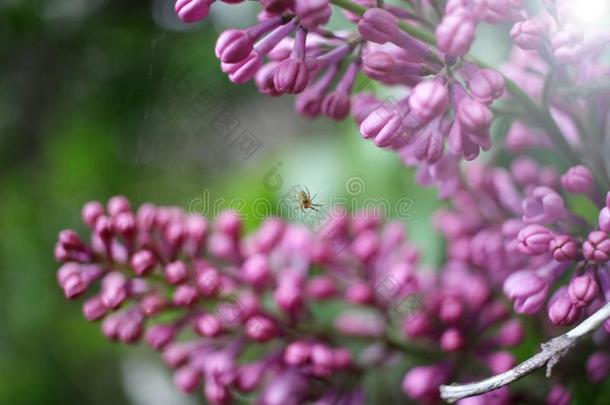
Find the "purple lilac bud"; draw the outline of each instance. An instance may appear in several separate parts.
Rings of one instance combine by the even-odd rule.
[[[519,271],[512,274],[505,280],[503,288],[506,295],[511,299],[515,300],[514,304],[514,308],[517,313],[530,314],[534,314],[541,308],[545,301],[548,288],[547,282],[531,271]]]
[[[445,382],[445,378],[447,378],[447,371],[441,366],[418,366],[410,369],[405,376],[402,383],[402,389],[404,393],[414,400],[428,402],[437,401],[439,396],[438,389],[439,385]]]
[[[195,322],[195,330],[200,336],[207,337],[214,337],[219,335],[223,331],[223,326],[221,320],[216,316],[212,314],[203,314],[197,318]]]
[[[610,355],[606,353],[598,351],[592,354],[588,359],[586,365],[587,374],[590,381],[598,383],[606,379],[609,374],[610,376]]]
[[[591,195],[594,190],[593,176],[588,168],[582,165],[578,165],[570,168],[561,178],[562,187],[567,191],[573,193]]]
[[[251,339],[257,342],[266,342],[276,337],[278,332],[277,327],[273,321],[267,317],[261,315],[257,315],[250,318],[246,323],[245,327],[246,335]]]
[[[127,280],[122,273],[116,271],[106,274],[102,281],[101,299],[106,308],[111,309],[116,308],[123,303],[127,297]]]
[[[175,285],[179,284],[185,280],[188,276],[188,271],[187,267],[185,263],[181,261],[178,261],[167,264],[164,271],[165,277],[168,283]]]
[[[524,21],[520,21],[515,24],[511,30],[510,34],[516,45],[525,50],[537,50],[543,47],[545,39],[545,30],[543,25],[539,22],[535,20],[528,20]]]
[[[98,218],[104,215],[104,209],[101,203],[96,201],[92,201],[85,204],[82,209],[82,216],[83,222],[91,228],[94,228],[96,222]]]
[[[598,297],[599,289],[597,283],[591,274],[588,273],[581,276],[575,277],[570,283],[568,289],[568,295],[571,303],[579,307],[585,307],[592,303],[594,299]]]
[[[402,125],[402,118],[399,112],[395,109],[389,106],[381,106],[368,115],[364,120],[360,126],[360,132],[365,139],[373,138],[376,145],[380,147],[388,146],[398,137],[404,133]]]
[[[497,352],[488,356],[486,359],[488,365],[493,374],[499,374],[508,371],[516,365],[516,360],[514,356],[509,352]]]
[[[556,325],[570,325],[577,321],[582,311],[576,305],[572,304],[568,295],[567,290],[564,286],[556,292],[549,302],[548,315],[552,323]]]
[[[446,110],[449,100],[448,93],[446,85],[435,80],[420,83],[414,88],[409,100],[409,104],[412,114],[423,124],[427,124],[434,118],[442,115]]]
[[[203,19],[208,15],[209,11],[212,1],[208,0],[177,0],[175,4],[175,10],[178,15],[183,22],[188,23],[193,23],[199,21]]]
[[[199,386],[201,382],[202,376],[201,371],[194,367],[187,365],[175,371],[174,377],[174,382],[178,388],[182,391],[186,393],[193,393]]]
[[[305,43],[307,35],[306,31],[300,29],[297,33],[293,55],[279,64],[274,75],[274,83],[277,91],[283,93],[297,94],[302,92],[307,86],[309,82],[309,70],[305,62]]]
[[[546,405],[570,405],[572,402],[572,398],[571,394],[564,386],[559,384],[555,384],[551,389],[547,395],[546,400]]]
[[[552,223],[565,216],[566,212],[564,201],[560,195],[548,187],[541,186],[533,189],[529,196],[522,202],[523,216],[523,220],[528,223],[542,224]]]
[[[215,49],[216,56],[224,63],[237,63],[247,58],[251,53],[253,46],[253,41],[246,31],[234,29],[229,29],[231,30],[224,31],[218,38]]]
[[[242,272],[244,279],[249,283],[258,288],[260,288],[270,281],[271,269],[265,256],[261,254],[257,254],[248,258],[242,267]]]
[[[471,45],[474,40],[475,28],[474,22],[469,18],[465,12],[457,12],[446,15],[436,29],[436,38],[438,49],[447,55],[455,57],[460,57],[466,54],[470,49]]]
[[[155,350],[161,350],[168,344],[173,340],[176,334],[176,329],[171,325],[166,325],[158,324],[150,328],[146,331],[145,338],[146,342]]]
[[[486,133],[490,128],[492,117],[491,110],[483,104],[471,98],[465,98],[458,104],[458,119],[463,128],[467,131],[476,134]]]
[[[552,232],[540,225],[533,224],[527,226],[520,231],[518,235],[518,239],[519,243],[518,247],[521,252],[530,255],[539,255],[548,252],[550,243],[554,239]]]
[[[335,296],[337,292],[337,287],[335,281],[331,277],[322,275],[312,278],[307,284],[307,295],[317,300],[323,300],[331,298]]]
[[[304,27],[309,30],[315,29],[319,26],[327,24],[330,19],[332,11],[329,0],[296,0],[296,4],[295,11],[296,15],[300,17],[300,24]]]
[[[583,249],[583,254],[586,259],[600,263],[606,263],[610,258],[610,240],[607,233],[603,231],[592,231],[588,236],[586,242],[585,240],[582,247]]]
[[[504,93],[504,80],[501,74],[491,69],[480,69],[473,74],[468,81],[468,86],[472,96],[475,100],[487,105],[491,104],[495,100],[500,98]]]
[[[84,302],[82,310],[84,315],[87,320],[91,321],[99,319],[103,317],[108,311],[102,300],[99,296],[95,296]]]
[[[148,250],[141,250],[133,254],[130,263],[136,275],[143,276],[151,272],[153,268],[157,265],[157,261],[154,255]]]
[[[461,331],[456,328],[449,328],[441,335],[440,340],[440,345],[443,350],[447,352],[453,352],[461,350],[465,346],[466,342],[465,338]]]
[[[371,8],[366,11],[358,23],[358,30],[361,36],[367,40],[370,41],[381,44],[392,41],[398,33],[398,20],[392,13],[380,8]]]
[[[554,260],[561,262],[568,262],[577,260],[579,253],[579,247],[577,242],[571,236],[567,235],[558,235],[551,240],[549,244],[549,250],[553,256]]]
[[[351,108],[350,95],[357,75],[359,70],[359,64],[355,62],[350,65],[337,87],[335,91],[327,95],[323,100],[321,108],[324,114],[330,118],[336,120],[343,120],[348,116]]]
[[[310,357],[311,351],[311,346],[308,342],[302,341],[296,341],[289,344],[286,348],[283,355],[284,362],[289,365],[294,366],[299,366],[304,364],[308,362]]]
[[[598,220],[598,225],[600,229],[600,230],[605,232],[610,233],[610,208],[606,207],[604,207],[600,212]]]

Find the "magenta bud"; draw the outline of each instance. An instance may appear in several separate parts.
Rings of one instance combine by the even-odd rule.
[[[420,83],[416,85],[409,99],[409,105],[413,114],[422,124],[426,124],[436,117],[441,116],[445,111],[449,102],[449,97],[447,87],[443,84],[435,80],[428,80]]]
[[[107,307],[104,304],[99,296],[94,296],[84,302],[82,307],[83,313],[86,319],[90,321],[97,320],[103,317],[108,311]]]
[[[302,286],[298,283],[291,280],[280,282],[280,283],[274,292],[274,297],[278,307],[287,313],[293,315],[302,308],[303,300],[303,295]]]
[[[242,61],[250,55],[253,47],[253,42],[252,40],[246,31],[234,29],[229,29],[231,30],[224,31],[218,38],[215,49],[216,56],[224,63],[237,63]]]
[[[257,342],[266,342],[272,339],[277,336],[278,332],[277,328],[274,322],[270,319],[265,316],[261,315],[255,315],[248,319],[245,325],[245,332],[248,337],[253,340]]]
[[[106,316],[102,322],[101,329],[104,336],[110,340],[116,340],[118,336],[118,328],[122,318],[121,314],[111,314],[113,315]]]
[[[172,368],[176,368],[184,364],[188,358],[190,351],[188,345],[182,343],[178,343],[172,342],[163,348],[162,356],[163,360],[168,367]]]
[[[423,336],[427,334],[432,331],[434,326],[428,314],[422,311],[414,311],[407,316],[404,320],[402,325],[402,329],[405,336],[411,338],[416,337]]]
[[[265,375],[264,370],[265,366],[264,362],[259,362],[251,364],[247,364],[240,367],[239,374],[235,383],[237,387],[240,391],[246,392],[250,392],[256,389]]]
[[[176,329],[170,325],[165,325],[159,324],[151,327],[146,331],[145,338],[146,341],[150,347],[156,350],[160,350],[162,349],[173,340],[176,334]]]
[[[522,342],[525,335],[523,328],[520,322],[516,320],[510,320],[503,324],[497,334],[495,338],[499,345],[505,347],[513,347],[518,345]]]
[[[141,250],[134,253],[130,259],[130,263],[134,271],[138,276],[142,276],[150,273],[157,264],[157,260],[153,253],[148,250]]]
[[[207,378],[204,384],[204,393],[206,398],[210,404],[216,404],[223,405],[231,403],[231,393],[229,389],[226,385],[221,383],[214,378]]]
[[[457,12],[446,15],[436,29],[436,38],[438,49],[447,55],[455,57],[460,57],[466,54],[469,50],[474,40],[475,32],[475,23],[463,12]]]
[[[548,288],[546,281],[536,275],[534,272],[525,270],[519,271],[512,274],[505,280],[503,288],[506,295],[511,299],[515,300],[514,308],[517,313],[532,314],[536,312],[541,308],[545,301]]]
[[[327,346],[323,344],[317,343],[312,345],[310,354],[312,363],[314,368],[313,370],[315,375],[319,377],[327,377],[332,374],[333,360],[333,351]]]
[[[109,216],[115,217],[122,213],[129,212],[131,209],[129,201],[126,197],[121,195],[118,195],[113,197],[108,201],[107,208]]]
[[[202,296],[207,297],[213,297],[217,295],[220,290],[221,285],[221,281],[219,272],[214,268],[202,263],[198,263],[196,266],[196,281],[197,287]]]
[[[141,337],[144,331],[143,324],[143,317],[141,313],[137,311],[133,311],[128,313],[123,316],[120,322],[117,327],[117,335],[119,339],[123,342],[128,343],[134,343],[138,341]]]
[[[166,306],[166,300],[160,294],[155,293],[144,296],[139,303],[140,308],[144,314],[148,316],[152,316],[160,313]]]
[[[296,94],[301,93],[307,86],[309,82],[309,71],[305,62],[293,58],[289,58],[279,63],[275,71],[274,78],[274,84],[277,91],[281,93]]]
[[[168,283],[175,285],[180,283],[184,281],[188,276],[188,271],[187,267],[185,263],[181,261],[177,261],[169,263],[165,266],[164,272],[165,278]]]
[[[100,216],[95,223],[95,227],[94,232],[102,241],[107,242],[111,239],[114,234],[114,228],[112,222],[109,217],[104,216]]]
[[[300,19],[300,25],[309,30],[315,29],[319,26],[327,24],[330,19],[332,11],[329,0],[297,0],[295,3],[295,13]]]
[[[585,240],[582,247],[583,249],[583,254],[586,259],[600,263],[606,263],[610,258],[610,240],[607,233],[603,231],[592,231],[588,236],[586,242]]]
[[[519,47],[525,50],[539,50],[544,44],[545,31],[544,27],[541,23],[535,20],[518,21],[512,28],[510,34],[515,44]]]
[[[177,0],[175,4],[175,10],[181,20],[186,23],[193,23],[199,21],[203,19],[208,15],[210,7],[212,1],[208,0]]]
[[[402,118],[400,114],[392,108],[381,106],[369,114],[362,122],[360,126],[360,132],[365,139],[373,138],[376,145],[380,147],[388,146],[403,133],[402,122]]]
[[[335,296],[337,292],[337,288],[335,282],[331,277],[322,275],[310,279],[307,285],[307,295],[317,300],[323,300],[331,298]]]
[[[254,78],[256,74],[261,67],[263,58],[255,49],[243,60],[234,64],[228,64],[222,63],[221,66],[223,72],[228,73],[228,76],[231,81],[238,84],[243,84]]]
[[[311,351],[311,346],[308,342],[302,341],[294,341],[287,345],[284,351],[283,358],[285,363],[292,366],[299,366],[304,364],[308,362],[310,357]]]
[[[442,301],[438,313],[439,317],[444,323],[449,324],[453,324],[457,323],[461,320],[464,313],[464,306],[461,301],[457,297],[449,296]]]
[[[340,121],[346,118],[349,114],[351,106],[350,96],[346,93],[341,91],[334,91],[324,96],[321,107],[322,112],[328,117],[336,121]]]
[[[453,352],[457,351],[461,349],[465,346],[466,342],[464,336],[460,330],[456,328],[449,328],[443,332],[440,338],[440,345],[442,349],[447,352]]]
[[[223,327],[221,322],[219,318],[211,314],[203,314],[196,319],[195,325],[195,329],[197,333],[201,336],[206,337],[214,337],[219,335],[222,331]]]
[[[224,210],[218,217],[215,222],[215,226],[218,231],[223,233],[235,239],[239,238],[241,233],[242,225],[242,221],[238,213],[232,210]]]
[[[571,303],[579,307],[585,307],[592,303],[599,293],[599,289],[597,283],[591,274],[584,274],[584,275],[576,277],[570,282],[568,289],[568,296]]]
[[[559,262],[568,262],[577,260],[579,253],[579,248],[577,242],[571,236],[567,235],[558,235],[551,240],[549,244],[549,250],[552,254],[554,259]]]
[[[266,256],[262,254],[255,254],[247,259],[244,263],[241,270],[244,280],[257,288],[261,288],[270,281],[271,274],[271,270]]]
[[[358,22],[358,31],[363,38],[369,41],[381,44],[393,41],[398,33],[398,20],[392,13],[380,8],[369,8]]]
[[[345,299],[349,302],[357,304],[368,304],[373,302],[374,298],[374,293],[370,286],[365,283],[357,282],[347,287],[345,294]]]
[[[103,303],[108,309],[112,309],[116,308],[124,302],[127,297],[127,280],[123,274],[117,271],[113,271],[105,275],[102,281],[102,285],[100,297]]]
[[[418,401],[428,402],[437,401],[439,396],[438,389],[439,385],[445,382],[447,375],[446,371],[440,366],[418,366],[410,369],[405,376],[402,383],[402,391],[411,398]]]
[[[194,367],[189,365],[177,369],[174,375],[174,382],[178,388],[182,391],[186,393],[193,393],[198,387],[201,381],[202,375],[201,371]]]
[[[340,347],[333,350],[333,369],[338,370],[345,370],[351,367],[352,363],[352,356],[349,350],[342,347]]]
[[[480,134],[486,133],[490,127],[492,119],[492,114],[488,107],[481,103],[471,98],[465,98],[458,104],[458,114],[457,112],[458,119],[463,128],[469,133]]]
[[[586,365],[587,375],[590,381],[597,383],[602,381],[607,378],[610,373],[610,355],[606,353],[598,351],[592,354],[588,359]]]
[[[521,230],[518,235],[519,244],[518,245],[519,250],[524,253],[530,255],[539,255],[545,253],[549,250],[549,246],[554,237],[551,231],[541,225],[531,224]]]
[[[172,300],[175,305],[184,307],[188,307],[194,304],[198,299],[198,295],[197,290],[195,287],[188,285],[179,285],[175,290],[173,294]]]
[[[562,187],[567,191],[573,193],[590,195],[594,190],[594,182],[592,174],[586,166],[582,165],[578,165],[570,168],[561,178]]]
[[[104,215],[104,207],[100,202],[96,201],[92,201],[85,204],[82,209],[81,214],[83,222],[91,228],[93,228],[98,218]]]
[[[558,384],[554,384],[551,389],[547,395],[546,400],[546,405],[570,405],[572,402],[572,397],[570,392],[562,385]]]
[[[527,198],[523,200],[522,204],[523,216],[523,220],[528,223],[533,223],[542,224],[551,223],[563,217],[566,213],[565,203],[562,197],[550,187],[540,186],[533,189],[529,194]]]
[[[489,105],[495,100],[501,97],[504,93],[504,80],[501,74],[494,70],[490,69],[479,69],[469,79],[468,84],[472,97],[476,100],[484,104]]]
[[[514,367],[516,363],[515,357],[509,352],[502,351],[490,354],[486,359],[488,365],[493,374],[499,374],[507,371]]]
[[[604,207],[600,212],[598,220],[598,225],[600,229],[600,230],[605,232],[610,233],[610,208],[606,207]]]
[[[580,316],[581,312],[580,308],[570,302],[570,300],[564,287],[556,292],[554,296],[549,302],[548,315],[551,322],[556,325],[570,325],[577,321]]]

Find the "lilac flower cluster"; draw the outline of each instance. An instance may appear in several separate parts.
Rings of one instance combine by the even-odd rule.
[[[519,0],[408,0],[403,7],[367,0],[261,0],[257,25],[244,29],[230,29],[221,34],[214,49],[222,70],[236,84],[253,80],[261,93],[271,96],[295,94],[295,108],[299,115],[343,120],[352,115],[363,137],[379,147],[394,150],[405,165],[415,167],[418,184],[438,186],[439,197],[452,199],[434,218],[447,246],[438,272],[419,264],[419,252],[407,239],[403,223],[385,223],[366,213],[334,212],[318,234],[272,217],[247,236],[237,213],[228,211],[213,220],[189,217],[181,209],[144,204],[134,212],[125,197],[113,197],[105,207],[96,202],[86,204],[81,214],[92,235],[88,243],[72,230],[61,231],[55,250],[59,284],[69,300],[84,295],[83,313],[88,320],[102,320],[102,331],[110,340],[132,343],[143,339],[162,354],[180,388],[189,393],[201,388],[210,403],[229,403],[236,393],[251,395],[260,404],[362,404],[368,400],[361,383],[364,376],[412,355],[420,361],[405,372],[401,391],[420,404],[440,400],[439,386],[456,381],[464,383],[516,368],[512,349],[522,341],[525,333],[517,314],[533,316],[542,337],[554,336],[561,327],[574,326],[603,312],[603,327],[594,333],[594,351],[579,365],[593,383],[610,376],[610,306],[610,166],[604,152],[610,127],[610,97],[607,32],[595,33],[574,22],[573,0],[542,0],[538,11]],[[495,70],[467,56],[481,24],[507,24],[514,47],[506,64]],[[494,384],[490,389],[459,396],[461,405],[519,403],[524,393]],[[174,6],[181,20],[192,24],[206,17],[214,0],[178,0]],[[398,100],[385,100],[369,92],[356,92],[359,74],[404,93]],[[572,395],[561,372],[546,394],[548,404],[569,404]],[[355,27],[352,31],[331,31],[327,25],[336,9]],[[497,117],[507,128],[492,137],[491,127]],[[546,360],[551,367],[565,354],[563,350]],[[539,164],[532,156],[541,156],[556,166]],[[485,159],[474,160],[494,146]],[[330,322],[319,313],[332,313]]]
[[[99,202],[89,202],[82,209],[82,219],[91,231],[91,241],[86,243],[73,229],[60,232],[55,251],[56,259],[63,263],[57,273],[58,283],[70,300],[84,295],[83,314],[90,321],[101,320],[102,333],[110,340],[131,344],[144,339],[152,348],[161,352],[164,360],[174,371],[175,382],[180,389],[191,393],[203,385],[206,398],[212,403],[229,403],[234,392],[247,393],[258,389],[261,404],[300,403],[306,400],[344,400],[351,404],[363,403],[363,392],[354,385],[342,390],[335,385],[337,375],[356,378],[375,363],[366,357],[353,359],[352,352],[344,346],[345,338],[385,339],[387,326],[384,316],[395,303],[413,294],[416,287],[414,273],[419,254],[406,238],[402,224],[394,223],[382,226],[377,218],[365,213],[352,218],[342,211],[337,212],[316,238],[307,228],[270,218],[252,235],[243,235],[241,222],[236,213],[227,210],[212,223],[203,218],[187,216],[181,209],[144,204],[134,212],[125,196],[111,198],[105,209]],[[329,326],[322,325],[312,317],[312,308],[328,301],[341,302],[343,308]]]

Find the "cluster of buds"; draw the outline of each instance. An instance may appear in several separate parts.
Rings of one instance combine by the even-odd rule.
[[[242,233],[242,221],[234,211],[225,211],[213,223],[204,218],[190,216],[178,208],[143,205],[134,212],[125,196],[111,198],[106,207],[97,202],[86,203],[82,211],[83,222],[91,229],[91,241],[87,243],[73,229],[60,232],[55,251],[56,259],[63,263],[57,273],[58,282],[68,300],[86,296],[82,307],[85,318],[91,321],[100,320],[103,334],[110,340],[133,344],[143,339],[154,349],[160,351],[167,365],[175,370],[175,382],[183,391],[192,392],[203,384],[206,398],[212,403],[229,403],[234,391],[245,392],[258,391],[261,403],[270,404],[330,398],[350,399],[353,404],[364,403],[363,394],[356,384],[340,391],[334,382],[337,375],[358,377],[369,368],[379,364],[370,355],[357,358],[343,345],[348,338],[372,340],[375,344],[386,339],[389,327],[385,316],[393,306],[415,293],[418,286],[413,274],[419,255],[406,237],[403,223],[390,223],[384,226],[370,213],[349,216],[339,209],[316,236],[305,226],[288,224],[277,218],[267,219],[257,231],[247,236]],[[344,308],[329,327],[319,323],[311,308],[329,301],[340,302]],[[260,356],[252,360],[252,352]]]

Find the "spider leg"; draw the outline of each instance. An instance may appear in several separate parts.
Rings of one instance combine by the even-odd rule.
[[[306,185],[305,188],[306,189],[308,198],[311,200],[311,196],[309,191]]]

